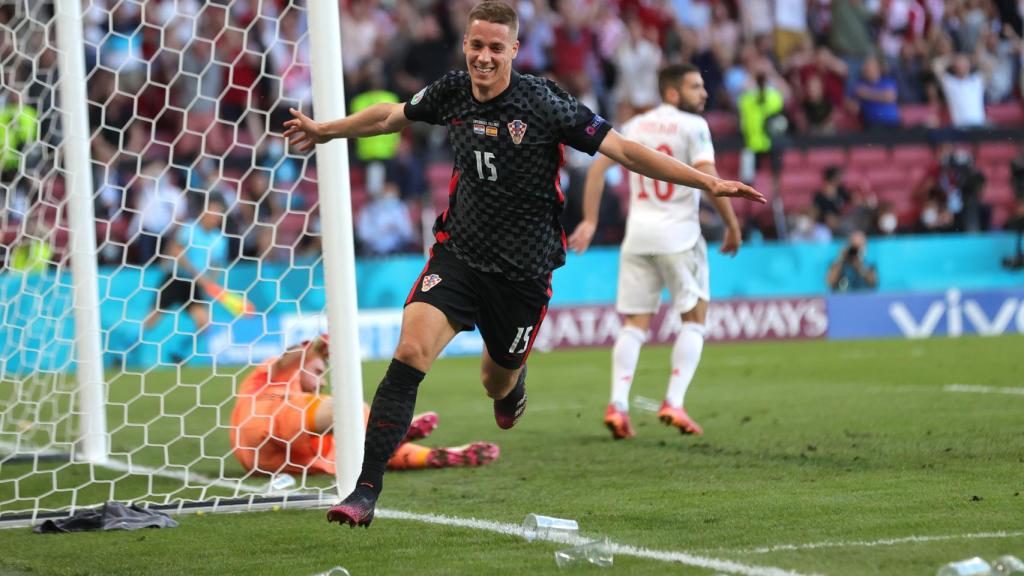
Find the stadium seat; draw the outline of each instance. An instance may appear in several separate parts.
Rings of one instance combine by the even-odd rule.
[[[709,125],[713,138],[720,138],[726,136],[737,134],[739,131],[739,122],[738,118],[734,112],[712,111],[706,114],[706,119]]]
[[[892,195],[909,195],[920,174],[919,170],[906,166],[892,166],[884,168],[862,172],[870,184],[872,191],[880,197],[888,197]]]
[[[784,171],[780,179],[780,191],[788,210],[796,206],[804,206],[810,202],[815,192],[821,187],[822,177],[817,171],[800,170]]]
[[[900,106],[900,122],[903,127],[921,127],[919,126],[932,127],[937,121],[939,125],[943,124],[942,112],[937,110],[931,105],[924,104],[920,105],[906,105]]]
[[[804,168],[807,164],[807,160],[803,150],[795,149],[790,149],[785,152],[783,156],[783,171],[787,172],[791,170],[799,170]]]
[[[853,169],[864,167],[868,169],[880,167],[886,164],[890,158],[890,154],[887,148],[880,146],[864,146],[851,148],[847,164]]]
[[[832,165],[841,166],[845,164],[847,156],[846,150],[842,148],[810,148],[806,155],[806,161],[808,166],[812,166],[819,170]]]
[[[1013,204],[1015,200],[1013,190],[1010,184],[1007,180],[997,181],[999,180],[990,180],[986,185],[985,191],[983,197],[983,201],[995,204]]]
[[[975,156],[976,164],[980,165],[985,164],[1003,164],[1007,165],[1017,156],[1020,149],[1019,144],[1012,142],[988,142],[979,144]]]
[[[891,153],[891,161],[894,166],[919,166],[923,167],[928,165],[934,160],[934,153],[929,146],[921,145],[894,146]]]
[[[739,175],[739,154],[735,152],[731,152],[716,155],[716,167],[721,177],[729,179],[736,179]]]
[[[1024,109],[1018,101],[990,105],[986,107],[986,115],[989,123],[997,127],[1002,128],[1024,124]]]

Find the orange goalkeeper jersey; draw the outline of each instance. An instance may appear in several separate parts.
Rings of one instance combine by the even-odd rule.
[[[231,418],[230,438],[234,454],[245,469],[270,474],[282,473],[299,474],[305,471],[310,474],[335,474],[333,434],[315,434],[312,425],[312,416],[321,400],[319,395],[302,391],[297,367],[275,374],[275,381],[270,380],[270,367],[278,358],[272,358],[259,365],[240,385]]]

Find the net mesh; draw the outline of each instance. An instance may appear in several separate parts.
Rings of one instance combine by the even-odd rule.
[[[315,167],[308,159],[288,154],[280,127],[290,106],[309,110],[311,97],[306,8],[288,1],[199,2],[192,0],[82,0],[96,236],[110,462],[102,465],[85,463],[74,453],[82,419],[75,401],[74,323],[59,90],[66,81],[59,66],[54,1],[18,0],[0,4],[0,61],[3,65],[0,202],[0,489],[0,518],[67,511],[112,499],[165,505],[267,494],[272,488],[264,471],[245,471],[234,456],[228,434],[238,384],[252,365],[322,330],[324,304]],[[334,478],[299,474],[297,489],[307,493],[330,488]],[[194,278],[211,282],[205,289]]]

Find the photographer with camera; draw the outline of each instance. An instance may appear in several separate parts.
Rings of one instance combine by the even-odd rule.
[[[865,234],[859,230],[851,234],[847,244],[829,267],[826,278],[827,284],[833,292],[851,292],[869,290],[877,287],[877,273],[874,266],[865,261],[866,246],[867,242]]]

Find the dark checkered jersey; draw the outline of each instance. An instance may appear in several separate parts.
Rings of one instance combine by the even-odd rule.
[[[478,102],[472,94],[470,77],[467,71],[452,71],[426,87],[407,102],[404,114],[411,120],[446,126],[455,158],[448,208],[434,223],[434,236],[469,266],[481,271],[499,273],[514,281],[543,276],[565,263],[565,235],[558,218],[564,207],[564,196],[558,183],[558,172],[563,161],[564,143],[593,156],[611,126],[549,79],[513,73],[508,89],[487,102]]]

